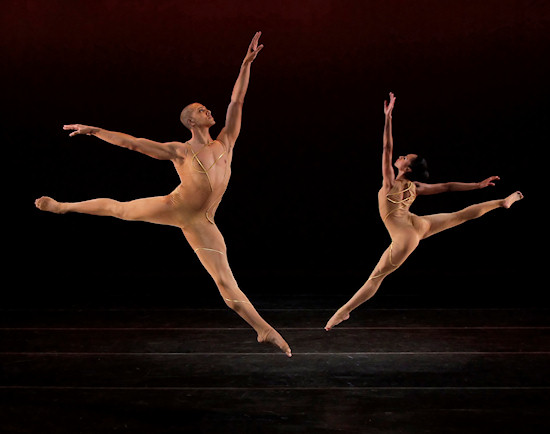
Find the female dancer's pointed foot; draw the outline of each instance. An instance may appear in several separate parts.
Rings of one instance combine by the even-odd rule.
[[[46,211],[60,214],[65,212],[62,206],[62,204],[51,198],[46,196],[44,196],[35,200],[35,206],[42,211]]]
[[[259,343],[270,343],[276,346],[284,352],[288,357],[292,357],[292,353],[290,348],[286,341],[282,337],[275,329],[271,328],[258,335],[257,339]]]
[[[349,312],[345,311],[341,308],[335,313],[327,323],[324,330],[328,331],[330,330],[337,325],[344,321],[349,319],[350,315]]]
[[[524,198],[523,194],[521,192],[517,191],[504,199],[503,206],[505,208],[510,208],[512,204]]]

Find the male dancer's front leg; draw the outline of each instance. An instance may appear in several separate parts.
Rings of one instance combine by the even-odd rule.
[[[226,246],[222,235],[217,226],[205,220],[187,225],[182,229],[186,238],[201,262],[216,284],[220,293],[226,304],[247,322],[258,334],[257,340],[261,343],[270,343],[278,347],[288,356],[292,356],[291,350],[288,344],[276,330],[263,319],[243,292],[239,288],[228,263]]]
[[[149,198],[139,199],[128,202],[121,202],[111,199],[104,198],[72,203],[59,202],[49,197],[42,197],[36,200],[36,206],[41,210],[61,214],[72,212],[101,216],[107,216],[129,221],[140,221],[165,225],[180,227],[189,243],[197,254],[202,264],[213,278],[219,290],[227,305],[243,318],[258,333],[258,342],[266,342],[274,344],[291,357],[291,349],[281,335],[262,318],[238,286],[229,266],[226,255],[226,246],[222,235],[216,226],[209,222],[202,216],[198,219],[202,221],[189,224],[182,227],[168,195]]]

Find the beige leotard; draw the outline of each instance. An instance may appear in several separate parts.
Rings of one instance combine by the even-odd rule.
[[[212,192],[214,192],[214,188],[210,177],[209,172],[223,156],[227,154],[227,149],[224,143],[219,140],[216,140],[221,143],[224,149],[222,152],[207,169],[200,159],[198,155],[207,145],[206,143],[198,152],[194,152],[189,143],[189,147],[192,154],[193,155],[192,162],[196,161],[198,168],[192,165],[193,169],[198,172],[205,174]],[[214,224],[213,217],[210,213],[212,209],[218,205],[221,201],[224,191],[221,192],[221,193],[208,207],[205,212],[205,217],[210,223]],[[204,247],[199,247],[194,249],[195,254],[196,253],[201,250],[225,255],[222,251],[215,249]],[[250,304],[250,302],[246,300],[242,300],[223,298],[227,301],[238,303],[246,303]],[[227,176],[227,171],[228,163],[226,163],[224,170],[224,175],[222,183],[225,184]]]
[[[204,173],[206,175],[211,191],[214,192],[214,189],[209,175],[209,171],[213,168],[222,157],[227,154],[227,149],[225,144],[219,140],[215,140],[221,143],[224,149],[222,153],[218,156],[210,166],[206,169],[203,163],[197,155],[208,145],[206,143],[198,152],[194,152],[190,144],[187,142],[193,155],[193,161],[197,161],[199,168],[192,166],[194,170],[200,173]],[[210,223],[214,224],[213,218],[210,214],[211,209],[220,204],[224,191],[222,192],[212,204],[206,209],[205,214],[206,218]],[[226,164],[224,170],[224,175],[223,182],[225,183],[226,178],[227,174],[227,168],[228,164]]]
[[[385,224],[390,215],[394,215],[393,217],[397,218],[407,216],[410,207],[416,198],[416,187],[414,183],[408,180],[396,180],[390,191],[386,195],[386,201],[380,201],[379,206],[381,217]]]
[[[402,225],[404,223],[409,225],[411,216],[409,209],[416,198],[416,187],[414,183],[405,179],[403,180],[396,180],[389,192],[383,198],[381,192],[379,195],[379,207],[380,215],[384,223],[389,230],[388,226]],[[393,240],[389,247],[389,262],[393,269],[386,272],[379,273],[369,278],[369,280],[385,276],[398,268],[400,264],[394,264],[392,256],[392,251],[394,243]]]
[[[189,147],[189,152],[192,154],[191,165],[192,170],[205,175],[208,181],[209,189],[213,194],[215,190],[209,173],[216,165],[228,152],[226,145],[221,140],[217,139],[212,142],[205,144],[196,152],[192,148],[190,142],[185,142]],[[223,151],[216,157],[211,165],[207,168],[199,156],[200,152],[204,150],[208,146],[217,141],[222,145]],[[209,223],[214,224],[213,215],[212,210],[218,206],[222,198],[225,191],[224,187],[221,192],[211,200],[207,200],[210,202],[205,211],[205,217]],[[207,247],[199,247],[194,249],[195,253],[201,250],[218,253],[224,255],[223,251]],[[225,162],[224,173],[221,185],[225,185],[227,181],[227,178],[229,162]],[[177,195],[174,200],[179,201],[180,199]]]

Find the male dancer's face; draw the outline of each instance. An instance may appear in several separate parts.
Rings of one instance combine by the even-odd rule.
[[[193,119],[197,126],[204,126],[209,127],[214,125],[215,121],[212,115],[210,110],[209,110],[203,105],[197,104],[193,114]]]
[[[182,112],[180,116],[180,120],[186,127],[190,129],[194,127],[206,127],[208,128],[215,124],[214,118],[212,116],[210,111],[203,105],[199,103],[192,103],[185,107]]]

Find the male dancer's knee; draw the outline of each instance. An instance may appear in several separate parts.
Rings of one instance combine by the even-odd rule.
[[[238,298],[243,298],[242,294],[237,285],[233,277],[230,273],[221,273],[214,277],[214,280],[227,306],[233,310],[237,312],[242,309],[243,305],[247,300],[241,300]]]

